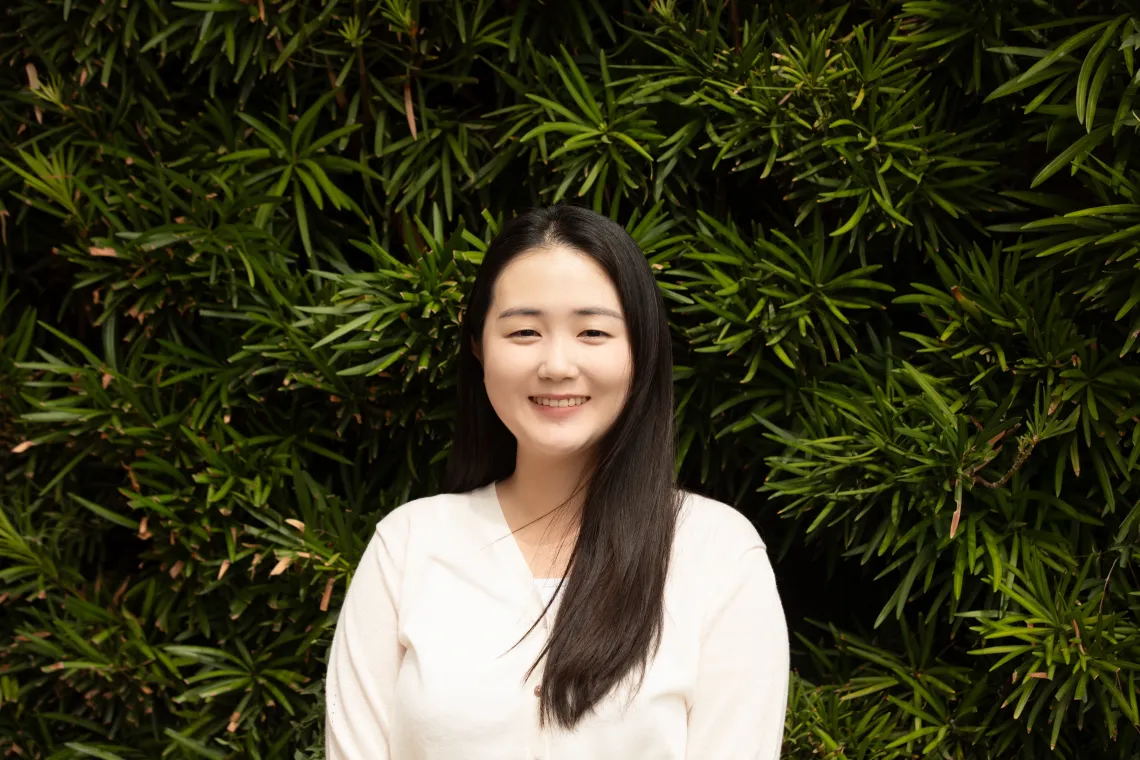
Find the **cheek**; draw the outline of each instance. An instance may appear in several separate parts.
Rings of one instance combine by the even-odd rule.
[[[599,356],[594,368],[594,378],[596,385],[613,395],[616,401],[623,403],[630,390],[632,379],[632,359],[628,347],[621,347],[615,346],[614,350],[606,352],[605,356]]]
[[[505,351],[497,347],[486,352],[483,361],[483,371],[484,381],[489,397],[493,400],[506,394],[515,392],[520,385],[526,381],[527,377],[526,367],[517,356],[512,356],[510,351]]]

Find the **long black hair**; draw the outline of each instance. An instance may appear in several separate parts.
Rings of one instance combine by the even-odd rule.
[[[664,612],[664,592],[681,498],[675,486],[672,357],[669,328],[664,303],[645,256],[627,232],[615,222],[583,208],[561,205],[528,211],[505,224],[488,249],[467,300],[461,326],[456,430],[444,490],[460,494],[506,478],[514,471],[518,443],[491,406],[473,345],[480,345],[494,286],[503,268],[519,254],[557,246],[566,246],[597,261],[611,279],[620,297],[632,353],[633,376],[625,406],[599,443],[594,467],[581,486],[585,495],[579,530],[562,587],[560,605],[547,642],[526,677],[546,657],[540,700],[540,723],[551,719],[568,730],[633,672],[642,677],[660,642]]]

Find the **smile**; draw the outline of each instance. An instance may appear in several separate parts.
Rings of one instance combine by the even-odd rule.
[[[538,396],[529,397],[531,402],[541,406],[560,408],[579,406],[587,402],[591,398],[587,396],[574,397],[570,398],[554,399]]]

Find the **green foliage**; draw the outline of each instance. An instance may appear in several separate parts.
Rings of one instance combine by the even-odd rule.
[[[25,758],[321,758],[321,675],[338,605],[375,521],[398,503],[436,490],[448,450],[461,297],[501,221],[529,205],[573,201],[620,219],[644,249],[671,311],[676,354],[680,476],[686,485],[742,506],[770,542],[797,642],[784,755],[790,758],[1127,758],[1139,753],[1140,585],[1134,556],[1140,529],[1140,170],[1135,109],[1140,8],[1112,2],[853,0],[849,3],[640,0],[9,0],[0,15],[0,752]]]

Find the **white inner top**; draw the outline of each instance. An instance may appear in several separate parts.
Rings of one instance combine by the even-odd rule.
[[[534,583],[539,592],[542,597],[544,604],[548,604],[551,600],[559,584],[563,580],[560,578],[534,578]]]

